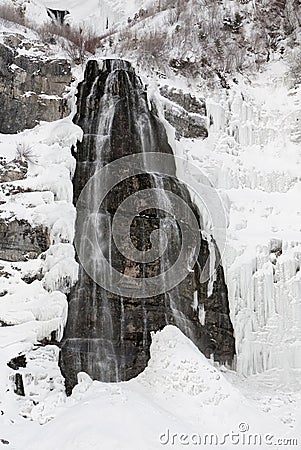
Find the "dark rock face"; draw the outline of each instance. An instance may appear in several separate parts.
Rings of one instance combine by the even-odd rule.
[[[186,112],[191,113],[195,113],[203,116],[207,116],[206,104],[204,99],[198,99],[189,93],[184,93],[180,90],[166,86],[162,86],[160,89],[160,94],[167,99],[177,104],[183,108]]]
[[[235,352],[232,324],[229,317],[228,297],[222,266],[218,268],[212,295],[208,299],[208,282],[200,283],[200,274],[209,256],[208,242],[201,238],[201,247],[196,263],[186,278],[175,287],[164,293],[143,298],[115,294],[101,287],[92,280],[80,264],[79,281],[69,294],[69,314],[61,349],[60,366],[66,381],[66,387],[68,394],[77,382],[77,372],[84,371],[94,378],[104,381],[128,380],[138,374],[147,366],[152,331],[160,330],[167,324],[177,325],[209,358],[212,354],[217,361],[231,363]],[[76,203],[82,189],[96,170],[124,156],[144,152],[158,152],[172,155],[164,127],[149,109],[145,89],[129,63],[116,60],[105,60],[100,67],[96,61],[90,61],[87,66],[84,80],[79,87],[76,116],[74,120],[84,131],[84,139],[76,148],[77,167],[74,179],[74,202]],[[157,173],[145,173],[129,177],[115,186],[106,197],[98,210],[99,230],[107,244],[104,250],[106,260],[119,272],[131,276],[133,280],[151,278],[165,271],[167,265],[172,265],[177,258],[183,241],[176,219],[164,212],[165,192],[169,191],[182,198],[198,218],[198,212],[190,197],[187,188],[176,179],[175,166],[170,168],[173,175],[168,176]],[[117,248],[112,236],[112,222],[115,212],[124,199],[135,193],[150,188],[160,188],[162,192],[158,198],[158,207],[149,209],[137,214],[132,222],[130,231],[132,243],[137,249],[146,251],[151,248],[150,234],[155,230],[163,229],[168,237],[169,246],[162,257],[149,263],[136,262],[121,254]],[[89,215],[89,207],[82,205],[77,209],[76,240],[84,240],[86,236],[80,236],[79,220],[81,216]],[[199,313],[205,309],[205,324],[200,324]],[[91,191],[91,203],[95,199]],[[124,221],[128,213],[124,210]],[[128,171],[126,166],[121,170]]]
[[[8,261],[23,261],[32,258],[37,258],[40,254],[48,249],[50,245],[50,239],[48,230],[42,226],[33,227],[25,220],[19,220],[15,219],[11,221],[0,219],[0,259]]]
[[[175,107],[171,108],[166,107],[164,113],[165,119],[174,127],[176,131],[176,136],[178,140],[181,137],[193,139],[201,138],[204,139],[208,136],[207,123],[206,119],[198,116],[193,116],[186,113]]]
[[[25,396],[25,393],[23,379],[22,375],[20,373],[16,373],[15,378],[15,386],[14,390],[15,394],[21,396]]]
[[[19,370],[20,368],[24,368],[27,366],[26,357],[25,355],[21,355],[19,356],[14,358],[6,364],[14,370]]]
[[[206,105],[204,100],[195,98],[190,94],[184,93],[180,90],[175,89],[167,86],[160,87],[160,93],[163,98],[164,112],[164,117],[175,129],[177,138],[181,137],[194,139],[195,138],[205,139],[208,135],[208,126]]]
[[[63,25],[65,20],[65,18],[69,13],[69,11],[67,10],[59,10],[48,8],[47,9],[47,13],[54,23],[59,23],[57,24]]]
[[[71,68],[69,63],[65,60],[51,60],[47,59],[45,54],[45,59],[26,56],[18,53],[18,51],[22,46],[22,36],[10,35],[5,38],[6,45],[0,44],[0,101],[2,106],[0,114],[0,133],[16,133],[35,126],[41,121],[53,121],[64,117],[70,113],[69,108],[65,97],[66,93],[66,88],[71,82]]]

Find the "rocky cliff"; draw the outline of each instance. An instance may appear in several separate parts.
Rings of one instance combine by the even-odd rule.
[[[53,121],[65,117],[70,112],[67,101],[68,87],[71,83],[71,66],[66,60],[48,56],[46,45],[40,42],[27,40],[23,35],[5,33],[1,35],[0,50],[0,101],[2,106],[0,114],[0,133],[16,133],[28,128],[32,128],[42,121]]]
[[[94,378],[104,381],[126,380],[135,376],[143,370],[148,362],[151,332],[161,329],[167,324],[175,324],[192,339],[209,358],[212,354],[217,361],[231,363],[235,352],[232,326],[230,321],[226,286],[222,269],[219,265],[212,293],[208,296],[208,282],[200,283],[200,274],[209,256],[208,242],[200,234],[201,246],[196,262],[183,282],[165,292],[144,297],[116,294],[116,288],[104,289],[94,281],[102,261],[94,255],[94,250],[87,241],[88,237],[83,235],[80,221],[91,217],[91,206],[83,202],[78,205],[77,211],[76,240],[79,246],[88,244],[93,262],[92,274],[88,275],[84,267],[80,265],[79,280],[69,296],[69,315],[62,346],[60,363],[68,393],[75,384],[78,371],[84,371]],[[74,120],[84,131],[84,140],[78,144],[76,153],[77,165],[74,181],[74,203],[78,200],[82,189],[97,170],[122,157],[139,153],[156,152],[173,155],[164,128],[156,116],[149,108],[145,88],[129,63],[118,60],[106,60],[100,64],[91,60],[87,66],[84,80],[79,87],[77,101],[77,113]],[[146,162],[143,174],[126,177],[130,169],[125,163],[117,175],[123,180],[113,188],[99,208],[96,204],[97,235],[103,236],[100,245],[104,245],[104,257],[109,264],[121,274],[130,276],[134,284],[141,279],[147,280],[165,271],[165,266],[174,264],[181,248],[182,238],[176,218],[164,212],[168,192],[178,195],[200,220],[198,210],[192,202],[186,187],[177,180],[175,166],[169,168],[173,176],[166,176],[159,173],[149,173]],[[131,224],[131,240],[139,251],[149,251],[152,245],[150,238],[153,231],[163,229],[168,236],[169,248],[162,257],[148,263],[135,261],[121,254],[114,241],[112,233],[112,222],[115,213],[125,199],[144,190],[161,188],[156,208],[146,208],[135,216]],[[96,202],[105,181],[101,178],[99,182],[89,193],[90,203]],[[131,212],[123,211],[125,224]],[[201,311],[205,311],[204,322],[200,321]],[[163,278],[163,284],[168,284],[167,277]],[[187,251],[195,252],[195,248]],[[192,225],[186,222],[188,228]]]

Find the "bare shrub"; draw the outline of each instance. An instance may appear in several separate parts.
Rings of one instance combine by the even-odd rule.
[[[99,44],[99,38],[89,31],[84,31],[78,28],[70,28],[66,36],[64,41],[62,41],[62,46],[67,53],[70,58],[76,63],[84,64],[83,63],[88,53],[92,53],[94,55]]]
[[[24,161],[32,163],[35,163],[35,158],[36,156],[34,155],[32,147],[28,144],[24,142],[19,142],[16,147],[16,160]]]
[[[56,37],[58,36],[57,32],[58,28],[58,26],[53,23],[45,24],[38,29],[38,33],[40,38],[43,42],[50,43],[56,43]]]
[[[143,53],[145,56],[149,56],[158,57],[163,51],[167,38],[167,32],[160,30],[154,30],[146,31],[142,34],[137,35],[136,31],[130,29],[126,29],[119,34],[120,46],[122,51],[139,48],[139,52]]]
[[[285,4],[285,8],[284,13],[285,22],[288,32],[292,32],[297,28],[301,26],[301,5],[299,1],[297,0],[287,0]]]
[[[287,62],[289,67],[289,70],[286,76],[292,88],[294,88],[300,85],[301,85],[301,48],[296,48],[292,50],[291,50],[287,58]]]
[[[2,4],[1,6],[0,4],[0,17],[5,20],[25,26],[26,24],[25,16],[24,11],[22,8],[18,8],[13,5],[6,4]]]
[[[62,42],[62,47],[66,52],[69,57],[74,63],[79,64],[83,64],[86,56],[86,52],[84,47],[84,43],[83,41],[80,43],[76,43],[72,41],[67,40]]]
[[[245,53],[243,48],[239,48],[236,44],[231,46],[225,46],[225,48],[222,55],[221,62],[220,66],[223,73],[226,74],[226,73],[230,74],[234,72],[235,71],[241,71],[244,60]]]
[[[83,63],[88,53],[95,54],[96,50],[100,43],[101,38],[96,35],[90,30],[84,30],[78,27],[72,27],[68,25],[60,25],[51,23],[45,25],[38,30],[41,39],[45,42],[54,43],[58,40],[62,47],[66,52],[72,61],[76,63]]]
[[[142,38],[140,37],[139,41],[139,45],[141,49],[145,52],[149,53],[153,56],[159,56],[159,55],[162,51],[167,39],[167,33],[164,31],[151,31],[149,34],[145,34]]]

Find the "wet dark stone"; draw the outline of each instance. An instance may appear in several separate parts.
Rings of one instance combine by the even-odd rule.
[[[20,373],[16,373],[15,378],[15,386],[14,391],[17,395],[21,396],[25,396],[25,392],[24,388],[23,379],[22,375]]]
[[[206,103],[204,99],[198,99],[190,94],[177,89],[166,86],[162,86],[160,89],[160,93],[163,98],[169,100],[168,102],[163,101],[164,109],[164,117],[175,129],[177,138],[181,137],[194,139],[196,138],[205,139],[208,135],[208,127]]]
[[[228,294],[222,267],[218,268],[212,295],[208,298],[208,283],[201,284],[199,278],[209,254],[208,244],[200,234],[201,248],[195,266],[182,282],[172,289],[159,295],[155,293],[147,298],[136,298],[114,294],[97,285],[80,265],[78,282],[69,295],[69,313],[63,340],[61,344],[60,366],[65,379],[67,393],[70,393],[77,380],[77,373],[84,370],[93,378],[103,381],[127,380],[138,375],[146,366],[150,356],[151,332],[161,330],[167,324],[176,325],[191,338],[205,355],[223,363],[231,364],[235,351],[233,330],[229,315]],[[88,61],[84,80],[79,86],[77,100],[77,113],[73,121],[85,131],[83,141],[78,143],[76,153],[77,165],[74,180],[74,203],[76,204],[81,191],[100,164],[104,166],[112,161],[131,154],[152,151],[173,155],[165,130],[155,113],[149,110],[145,88],[129,63],[122,61],[106,60],[99,65],[96,61]],[[147,209],[133,218],[130,228],[131,243],[139,250],[148,250],[151,246],[150,236],[153,231],[164,227],[170,244],[163,257],[148,263],[135,262],[120,253],[116,246],[111,234],[112,221],[117,209],[124,200],[134,193],[159,186],[166,192],[170,191],[183,199],[202,224],[197,208],[192,202],[187,188],[177,180],[175,167],[170,167],[171,176],[149,173],[129,177],[115,186],[100,205],[98,214],[102,219],[100,232],[104,237],[104,256],[118,272],[131,276],[131,284],[142,278],[150,279],[162,273],[166,263],[174,264],[182,244],[182,237],[177,219],[163,211],[165,205]],[[82,203],[78,209],[76,228],[76,239],[81,240],[79,224],[82,217],[90,213]],[[108,114],[108,104],[111,110],[107,128],[99,128],[103,114]],[[206,313],[204,327],[199,321],[199,311],[203,304]],[[129,174],[129,167],[124,166],[120,169],[120,177]],[[103,134],[100,147],[97,138],[98,134]],[[187,256],[194,253],[196,249],[187,249]],[[125,209],[123,217],[127,221],[129,212]],[[193,309],[195,294],[199,305]]]
[[[21,355],[19,356],[14,358],[6,364],[14,370],[18,370],[20,368],[25,368],[27,364],[26,360],[26,356],[25,355]]]
[[[47,8],[47,13],[54,23],[59,23],[57,24],[63,25],[65,20],[65,18],[69,13],[69,11],[67,10],[59,10],[55,9]]]
[[[206,104],[204,99],[198,99],[189,93],[185,93],[179,89],[171,88],[165,85],[160,88],[160,94],[164,97],[180,106],[189,113],[193,113],[198,114],[203,116],[207,116]]]

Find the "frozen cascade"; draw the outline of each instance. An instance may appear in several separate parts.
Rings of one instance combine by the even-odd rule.
[[[273,87],[284,91],[283,96],[270,92],[271,100],[262,95],[261,104],[254,96],[258,87],[252,89],[247,86],[233,87],[228,98],[208,101],[207,108],[213,122],[209,136],[215,152],[210,154],[211,161],[205,159],[211,179],[215,186],[227,193],[230,202],[228,244],[223,259],[229,294],[232,321],[235,331],[237,354],[237,370],[245,375],[258,373],[270,369],[277,368],[287,371],[301,368],[301,285],[300,268],[301,228],[299,204],[300,192],[300,177],[298,139],[295,134],[298,127],[298,96],[289,96],[282,79],[275,79]]]
[[[97,273],[107,261],[111,269],[129,275],[134,284],[136,278],[148,279],[164,273],[163,286],[168,286],[168,270],[175,262],[181,249],[182,237],[176,217],[164,211],[171,210],[167,190],[180,197],[192,210],[196,210],[186,187],[176,179],[175,166],[170,168],[175,175],[171,177],[150,169],[144,156],[144,172],[133,177],[128,176],[108,194],[102,204],[98,204],[99,195],[102,191],[104,181],[99,176],[96,183],[89,184],[89,205],[80,204],[77,210],[76,234],[75,239],[90,258],[91,277],[87,274],[79,261],[78,282],[69,295],[69,313],[61,350],[60,365],[66,380],[67,393],[77,383],[77,372],[87,372],[91,377],[104,381],[126,380],[135,376],[145,368],[149,359],[150,333],[161,329],[167,324],[175,324],[198,345],[207,356],[212,356],[218,361],[231,363],[234,353],[233,329],[230,321],[227,293],[222,266],[218,270],[216,282],[212,288],[212,294],[209,299],[207,283],[200,285],[199,274],[209,254],[208,245],[202,238],[202,250],[194,267],[189,267],[187,277],[178,286],[147,298],[137,298],[111,292],[99,286],[93,279],[97,279]],[[100,62],[88,61],[84,81],[79,85],[77,111],[74,122],[83,129],[84,135],[82,142],[78,142],[76,154],[77,162],[74,179],[74,203],[76,203],[82,189],[95,171],[124,156],[139,153],[145,156],[148,151],[172,154],[165,130],[156,115],[150,111],[145,88],[128,62],[119,60],[104,60]],[[121,202],[135,193],[146,189],[156,189],[156,204],[136,215],[131,224],[131,238],[138,250],[147,251],[152,247],[150,236],[154,230],[164,231],[160,235],[159,247],[166,249],[162,256],[150,263],[138,263],[121,254],[115,244],[112,233],[112,220]],[[98,242],[104,256],[98,257],[89,239],[89,232],[96,223]],[[206,319],[202,325],[199,320],[199,312],[203,307],[206,311]],[[128,171],[126,166],[120,169],[120,177]],[[190,249],[187,256],[190,261],[194,249]],[[129,212],[124,211],[124,223]],[[77,225],[83,221],[83,230]],[[189,262],[184,260],[185,268],[189,266]],[[107,273],[109,282],[113,278]],[[192,304],[195,297],[198,304]]]

